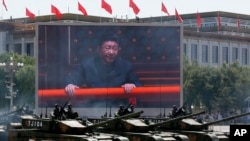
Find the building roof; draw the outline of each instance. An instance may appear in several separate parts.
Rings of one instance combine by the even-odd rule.
[[[185,36],[190,36],[191,34],[197,36],[202,36],[206,33],[207,36],[225,36],[226,38],[231,37],[235,39],[242,39],[246,40],[246,38],[250,38],[250,15],[246,15],[235,13],[226,12],[220,11],[216,11],[212,12],[206,12],[200,13],[200,15],[202,22],[205,26],[201,26],[201,27],[197,33],[196,18],[196,13],[188,14],[182,14],[181,16],[184,22],[183,24],[184,28],[184,32]],[[35,33],[35,27],[36,23],[43,22],[52,22],[75,23],[89,23],[93,22],[97,23],[118,22],[127,22],[132,23],[130,22],[157,23],[161,23],[166,24],[171,23],[180,24],[176,23],[176,19],[175,15],[169,16],[164,16],[143,18],[127,19],[117,19],[105,17],[93,16],[84,16],[80,14],[65,13],[60,20],[57,20],[56,15],[52,15],[38,16],[33,20],[27,17],[14,19],[4,20],[0,21],[0,31],[5,31],[14,32],[20,35],[23,33],[31,33],[29,32]],[[217,18],[219,14],[221,18],[221,23],[220,31],[218,31]],[[237,25],[237,18],[240,18],[242,26],[239,31]],[[204,24],[212,24],[212,26],[207,26]],[[249,24],[249,29],[248,27]]]

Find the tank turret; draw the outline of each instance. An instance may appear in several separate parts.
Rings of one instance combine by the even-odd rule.
[[[7,137],[9,141],[27,140],[31,139],[36,140],[72,140],[95,141],[103,140],[116,141],[128,141],[128,137],[121,136],[114,134],[96,132],[96,128],[103,126],[106,124],[111,124],[118,120],[140,116],[144,111],[140,111],[113,118],[97,123],[90,123],[89,121],[87,125],[81,118],[67,118],[65,119],[59,116],[58,118],[53,117],[47,118],[43,118],[35,116],[29,115],[25,115],[21,116],[21,122],[13,123],[9,123],[6,130],[8,136]]]
[[[250,114],[250,112],[247,113],[245,113],[229,117],[218,120],[212,121],[214,122],[202,123],[202,122],[197,120],[193,118],[188,118],[180,120],[178,123],[175,123],[168,126],[162,127],[170,130],[182,130],[199,131],[208,130],[208,126],[211,125],[218,123],[219,123],[231,120],[248,115]]]
[[[140,132],[155,131],[156,129],[156,128],[180,121],[183,119],[184,119],[195,116],[206,113],[204,112],[206,111],[201,111],[203,112],[200,112],[183,116],[179,116],[175,118],[167,119],[158,123],[151,122],[147,119],[134,118],[126,119],[121,119],[118,126],[114,128],[121,130],[121,131],[132,132]]]
[[[83,120],[79,119],[67,119],[63,120],[53,119],[45,119],[35,118],[31,116],[22,116],[22,128],[25,129],[38,129],[42,131],[44,131],[67,134],[72,134],[70,133],[77,134],[90,133],[94,131],[97,128],[103,126],[107,124],[112,124],[118,121],[119,120],[134,117],[138,116],[143,113],[143,111],[139,111],[139,112],[132,113],[117,117],[113,118],[97,123],[92,123],[88,121],[87,125]]]
[[[214,124],[223,122],[238,118],[244,116],[249,115],[250,113],[249,111],[249,113],[245,113],[234,116],[228,117],[220,120],[212,121],[214,122],[203,123],[192,118],[189,118],[183,119],[179,121],[165,126],[161,126],[161,129],[164,131],[171,131],[186,135],[193,141],[208,140],[215,140],[228,141],[229,139],[229,134],[228,132],[218,131],[209,130],[209,126]]]
[[[166,132],[157,130],[157,127],[167,124],[170,122],[178,121],[187,118],[201,114],[206,113],[204,112],[200,112],[200,113],[185,115],[187,116],[180,116],[176,118],[172,119],[164,119],[167,121],[163,121],[160,123],[152,123],[142,118],[131,118],[118,120],[114,125],[114,123],[110,124],[105,124],[104,128],[99,128],[99,131],[109,133],[116,134],[128,137],[131,141],[141,140],[145,141],[170,140],[174,140],[172,141],[179,140],[188,140],[188,136],[180,134],[173,132]]]
[[[28,106],[24,107],[23,105],[22,107],[18,107],[16,110],[0,115],[0,125],[6,125],[11,122],[21,122],[21,120],[20,116],[25,115],[34,115],[32,110],[30,110]]]

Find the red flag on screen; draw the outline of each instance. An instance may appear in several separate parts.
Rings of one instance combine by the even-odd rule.
[[[107,11],[108,13],[112,14],[112,9],[110,5],[111,4],[109,4],[104,0],[102,0],[101,5],[101,7]]]
[[[179,22],[182,23],[183,23],[183,21],[176,8],[175,10],[175,15]]]
[[[129,103],[133,105],[134,106],[138,105],[137,104],[137,99],[135,98],[129,98]]]
[[[138,14],[140,10],[137,5],[132,1],[134,0],[129,0],[129,7],[131,7],[132,8],[134,13],[137,15]]]
[[[78,2],[78,10],[82,12],[84,16],[88,16],[87,12],[83,6]]]
[[[3,0],[2,3],[6,11],[8,11],[7,6],[5,2],[5,0]]]
[[[197,27],[200,28],[201,26],[201,21],[202,23],[201,19],[200,14],[197,10],[196,19],[197,23]]]
[[[35,14],[31,12],[27,7],[26,10],[26,17],[27,15],[30,19],[34,19],[35,18]]]
[[[221,24],[221,18],[218,12],[218,17],[217,18],[218,24],[217,22],[218,26],[218,32],[220,30]]]
[[[57,18],[57,19],[61,19],[62,15],[58,8],[53,5],[51,5],[51,13],[52,13],[56,14]]]
[[[166,7],[162,1],[161,10],[161,11],[167,14],[168,14],[169,17],[170,15]]]
[[[240,20],[238,16],[237,22],[238,28],[238,32],[240,29]]]

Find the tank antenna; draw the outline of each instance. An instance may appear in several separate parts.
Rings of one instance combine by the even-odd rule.
[[[112,116],[111,111],[111,105],[110,108],[110,112],[109,117],[111,117]]]
[[[46,109],[45,118],[47,118],[48,117],[47,112],[47,107],[46,105]]]

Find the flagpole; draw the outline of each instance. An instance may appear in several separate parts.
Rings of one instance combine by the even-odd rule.
[[[52,15],[52,0],[51,0],[50,9],[50,21],[51,23]]]
[[[101,23],[102,22],[101,15],[102,12],[100,10],[100,18],[99,22]]]
[[[130,8],[128,5],[127,12],[128,20],[130,16],[131,16],[130,13]]]
[[[237,26],[238,34],[240,31],[240,19],[238,15],[237,17]]]
[[[102,0],[101,2],[100,6],[101,4],[100,13],[99,21],[101,24],[101,19],[102,7]]]
[[[199,32],[198,17],[198,9],[196,15],[196,20],[197,32]]]
[[[176,7],[175,9],[175,24],[177,24],[177,18],[176,15],[177,17],[176,12]]]
[[[197,9],[196,18],[197,28],[197,32],[201,31],[199,30],[201,26],[201,20],[199,11]]]
[[[76,21],[78,21],[78,13],[76,13]]]
[[[237,16],[237,31],[239,34],[239,16]]]
[[[1,19],[0,20],[3,20],[3,8],[1,8]]]
[[[220,32],[221,28],[221,17],[219,11],[218,12],[217,18],[218,30],[218,34]]]
[[[70,4],[69,5],[70,1],[69,0],[67,6],[68,4],[68,15],[70,12],[70,6],[69,8]]]

